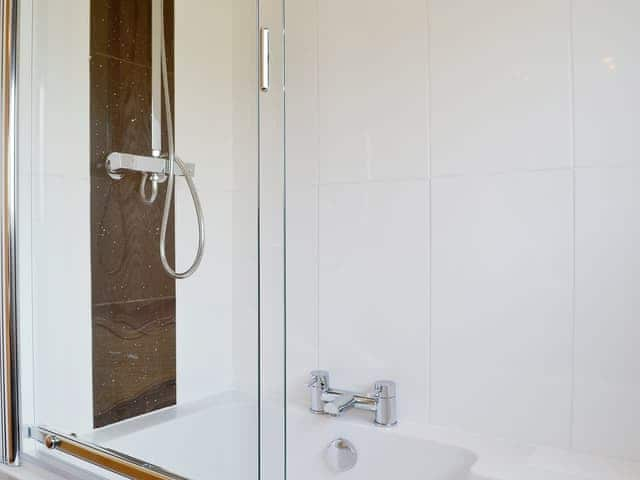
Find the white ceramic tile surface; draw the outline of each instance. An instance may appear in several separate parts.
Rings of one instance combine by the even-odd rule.
[[[640,20],[640,2],[633,0],[574,0],[575,117],[576,133],[576,165],[638,165],[640,161],[640,90],[638,86],[640,82],[640,42],[638,31]]]
[[[305,404],[308,400],[307,382],[310,370],[317,367],[317,338],[318,314],[317,304],[318,252],[317,217],[319,148],[317,78],[317,47],[318,43],[317,2],[313,0],[306,0],[287,3],[287,14],[295,18],[306,18],[305,22],[297,21],[287,24],[287,36],[295,40],[287,44],[287,95],[295,100],[287,104],[286,130],[291,133],[286,144],[287,170],[286,238],[287,242],[286,263],[288,284],[286,293],[287,329],[287,391],[289,398]]]
[[[526,169],[556,168],[570,165],[570,124],[569,0],[486,0],[432,0],[430,13],[431,79],[431,129],[432,173],[436,175],[499,172]]]
[[[637,185],[640,180],[640,173],[637,169],[623,168],[619,169],[579,169],[576,178],[576,362],[574,447],[581,450],[640,460],[640,354],[640,326],[637,315],[640,310],[640,255],[638,249],[640,234],[640,198]]]
[[[177,397],[181,404],[231,389],[232,383],[232,285],[233,221],[232,175],[233,163],[231,115],[234,101],[231,76],[232,52],[229,47],[232,31],[230,22],[220,19],[231,17],[231,0],[201,4],[196,0],[183,0],[176,3],[175,20],[176,75],[175,84],[175,139],[178,154],[183,160],[196,164],[196,175],[194,179],[202,205],[207,236],[205,254],[196,274],[190,278],[176,282],[176,343]],[[197,221],[188,187],[183,177],[177,177],[175,192],[175,235],[177,268],[182,271],[190,265],[197,249],[198,236]],[[214,55],[217,62],[201,62],[206,55]],[[209,27],[208,42],[202,42],[202,34]],[[217,19],[211,29],[211,19]]]
[[[35,421],[59,426],[70,431],[87,431],[93,427],[93,402],[91,384],[92,375],[91,362],[91,325],[90,212],[89,208],[90,182],[88,178],[82,179],[53,175],[34,177],[34,187],[32,212],[33,242],[31,248],[32,255],[33,309],[33,344],[35,399]],[[61,370],[60,365],[68,363],[67,367]]]
[[[334,185],[322,187],[320,194],[320,283],[319,287],[320,343],[320,365],[331,370],[336,386],[351,389],[370,389],[375,380],[387,378],[398,381],[400,392],[400,414],[404,421],[424,421],[426,412],[427,346],[427,260],[426,183],[418,181],[386,184],[350,185]]]
[[[318,1],[319,15],[319,104],[322,160],[321,167],[321,181],[326,182],[418,178],[425,178],[427,147],[425,135],[427,127],[426,99],[427,89],[426,58],[426,6],[424,0],[404,0],[395,3],[390,11],[388,2],[382,0]]]
[[[428,409],[433,422],[525,442],[567,447],[573,437],[575,448],[592,453],[639,458],[639,391],[629,379],[638,378],[640,369],[633,352],[640,349],[640,334],[633,323],[636,217],[633,189],[639,178],[628,170],[577,170],[577,197],[575,358],[573,352],[573,166],[615,166],[636,164],[638,158],[640,95],[640,43],[637,28],[640,4],[631,0],[403,0],[395,4],[302,0],[288,4],[287,112],[288,284],[290,370],[294,387],[315,364],[331,369],[338,386],[362,388],[381,374],[400,381],[402,392],[401,421],[420,420]],[[428,207],[421,183],[397,181],[425,178],[429,157],[432,177],[432,336],[428,339],[427,303],[428,249]],[[531,466],[530,475],[546,479],[552,469],[544,462]],[[430,368],[432,406],[424,395]],[[575,401],[572,413],[572,367],[575,367]],[[584,470],[585,478],[598,478],[597,468]],[[296,386],[297,400],[306,401],[304,388]]]
[[[33,78],[32,89],[33,101],[32,112],[34,116],[32,126],[34,154],[32,168],[34,174],[88,176],[91,168],[89,158],[90,147],[90,71],[88,63],[90,52],[90,19],[89,6],[69,0],[62,0],[54,4],[44,1],[33,2]]]
[[[316,224],[317,220],[317,187],[311,186],[307,188],[292,188],[287,191],[288,204],[287,209],[287,260],[286,264],[288,281],[286,301],[287,315],[287,355],[289,362],[287,376],[290,386],[288,390],[290,397],[305,402],[309,399],[306,387],[310,370],[317,368],[317,339],[318,319],[317,296],[318,265],[317,250],[318,241]]]
[[[500,435],[513,439],[565,446],[569,441],[569,428],[571,369],[571,173],[563,171],[482,177],[460,177],[434,180],[432,187],[432,392],[432,421],[437,424],[453,425],[481,433]]]
[[[85,431],[93,426],[93,412],[91,354],[91,294],[90,137],[90,74],[88,66],[90,35],[90,4],[64,0],[53,6],[48,2],[33,2],[32,18],[28,23],[33,30],[33,45],[22,45],[32,51],[32,83],[20,85],[19,89],[32,95],[32,112],[21,111],[19,116],[31,122],[21,134],[30,134],[31,151],[20,150],[20,163],[31,161],[31,203],[29,212],[32,232],[31,245],[23,245],[31,256],[33,344],[26,347],[33,358],[34,421],[72,431]],[[20,313],[21,322],[29,322],[28,318]]]

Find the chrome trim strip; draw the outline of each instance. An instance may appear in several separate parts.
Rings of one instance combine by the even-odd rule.
[[[2,413],[2,463],[9,465],[19,465],[19,449],[20,445],[17,349],[16,286],[16,176],[17,72],[17,8],[18,0],[3,0],[2,5],[2,79],[1,83],[2,99],[2,133],[0,141],[2,145],[2,160],[0,170],[2,201],[0,236],[2,274],[1,272],[2,322],[0,332],[1,369],[0,374],[2,393],[0,398]]]
[[[1,67],[2,77],[0,83],[2,110],[0,143],[2,154],[0,170],[2,206],[0,214],[1,308],[0,347],[0,379],[2,392],[0,396],[0,404],[2,420],[2,463],[9,465],[19,465],[20,437],[17,341],[16,278],[16,259],[17,251],[16,216],[17,118],[17,54],[18,0],[2,0],[2,58]]]
[[[129,456],[116,451],[83,441],[74,436],[65,434],[43,427],[29,427],[29,437],[43,444],[46,448],[67,454],[130,479],[139,480],[188,480],[185,478],[167,471],[157,466]]]

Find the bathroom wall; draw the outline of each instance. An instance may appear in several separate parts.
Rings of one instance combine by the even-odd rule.
[[[258,321],[258,234],[257,230],[258,158],[256,51],[256,4],[254,0],[182,0],[175,5],[176,91],[176,150],[181,159],[196,164],[195,181],[204,211],[206,246],[202,264],[193,276],[176,284],[177,316],[180,320],[177,325],[177,403],[183,404],[232,390],[256,398],[258,385],[257,355]],[[176,185],[176,253],[179,268],[184,269],[192,261],[197,245],[197,227],[192,200],[185,182],[181,178]]]
[[[330,369],[334,386],[364,390],[383,376],[400,382],[400,421],[444,426],[517,441],[640,460],[640,385],[640,327],[636,320],[640,255],[636,246],[640,217],[638,160],[640,135],[640,63],[640,4],[632,0],[403,0],[394,3],[356,0],[348,2],[287,1],[287,326],[289,402],[307,403],[306,378],[313,367]]]
[[[237,243],[233,233],[234,210],[234,194],[233,181],[236,162],[233,145],[234,139],[239,138],[250,144],[250,137],[244,137],[244,131],[233,126],[233,108],[243,99],[234,91],[232,46],[234,3],[230,0],[203,1],[199,0],[176,1],[176,149],[181,158],[196,165],[195,181],[203,208],[206,232],[206,246],[202,264],[193,277],[176,283],[177,317],[185,320],[177,324],[178,374],[178,403],[184,403],[230,390],[233,386],[233,328],[236,312],[233,300],[233,266],[238,254]],[[176,251],[178,268],[184,269],[192,262],[197,246],[197,225],[192,200],[185,182],[181,178],[176,185]]]

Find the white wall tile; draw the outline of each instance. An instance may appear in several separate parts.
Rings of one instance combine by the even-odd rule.
[[[291,100],[287,104],[287,173],[286,197],[287,281],[286,307],[287,311],[287,378],[289,399],[306,405],[309,393],[305,387],[310,370],[316,367],[318,311],[317,307],[318,249],[317,219],[318,175],[319,156],[317,52],[318,42],[317,2],[313,0],[287,2],[287,17],[306,20],[287,23],[287,38],[292,40],[287,43],[287,98]]]
[[[382,0],[319,1],[319,104],[321,136],[321,182],[419,178],[426,177],[427,144],[426,139],[427,119],[426,104],[427,82],[426,63],[427,53],[426,6],[424,0],[397,0],[390,10],[388,2]]]
[[[32,163],[32,173],[42,175],[73,175],[79,177],[89,177],[91,164],[88,158],[91,150],[90,93],[90,70],[88,61],[90,56],[90,14],[88,5],[70,0],[62,0],[54,4],[45,0],[34,0],[33,5],[33,90],[34,102],[31,113],[37,116],[32,125],[34,155]]]
[[[388,376],[402,383],[402,421],[422,421],[427,405],[425,377],[431,367],[431,418],[433,422],[524,441],[566,447],[572,435],[577,449],[636,458],[640,447],[636,407],[640,394],[630,381],[640,369],[632,354],[640,334],[632,324],[635,262],[633,255],[636,174],[626,170],[578,170],[576,354],[573,358],[573,309],[572,118],[575,123],[575,163],[579,166],[630,165],[637,161],[639,131],[635,116],[640,106],[637,28],[640,6],[632,0],[454,0],[403,0],[392,9],[378,0],[372,3],[305,0],[288,5],[288,72],[287,179],[288,291],[290,378],[297,401],[307,401],[302,379],[315,364],[332,370],[334,385],[365,389],[375,377]],[[432,151],[432,337],[427,339],[426,308],[427,237],[428,205],[420,183],[396,181],[425,178],[428,147]],[[572,361],[575,365],[575,423],[571,432]],[[519,172],[546,169],[554,172]]]
[[[427,344],[427,188],[424,182],[408,182],[322,186],[320,194],[320,308],[320,364],[331,371],[335,386],[351,389],[368,389],[375,380],[387,378],[397,381],[400,389],[399,408],[403,421],[424,421],[426,416]]]
[[[31,223],[31,245],[23,245],[31,257],[32,319],[20,316],[22,322],[32,322],[33,344],[26,347],[33,358],[33,393],[34,419],[25,419],[79,433],[93,428],[91,312],[91,285],[90,138],[90,75],[88,62],[90,38],[90,4],[65,0],[54,4],[40,0],[33,3],[32,84],[20,86],[32,97],[32,111],[19,114],[31,121],[24,133],[30,134],[31,150],[20,150],[20,163],[27,162],[32,175],[29,218],[23,218]]]
[[[90,247],[90,179],[77,179],[70,176],[45,176],[35,175],[31,216],[33,235],[32,247],[33,337],[32,353],[34,360],[35,421],[41,424],[57,425],[67,430],[81,432],[90,431],[93,426],[91,292]]]
[[[638,191],[640,172],[636,169],[579,169],[576,178],[576,355],[574,443],[575,448],[595,453],[627,457],[640,461],[640,353],[640,325],[637,314],[640,309],[640,255],[638,244],[640,237],[640,197]]]
[[[436,179],[432,185],[432,422],[439,424],[456,426],[482,433],[499,435],[514,439],[564,446],[569,442],[572,316],[571,307],[571,250],[572,242],[571,175],[569,171]]]
[[[256,187],[259,182],[259,164],[256,155],[260,148],[259,142],[258,105],[256,101],[256,69],[258,52],[256,48],[258,33],[254,27],[257,5],[249,1],[231,1],[231,17],[219,21],[232,21],[232,57],[233,111],[231,120],[233,127],[232,145],[233,159],[233,259],[232,263],[233,317],[233,389],[254,396],[258,390],[259,374],[256,366],[260,360],[260,352],[255,347],[259,331],[259,256],[258,229],[256,213],[259,206],[259,191]],[[275,55],[274,61],[279,61]]]
[[[302,402],[308,402],[308,393],[305,387],[310,370],[317,367],[317,354],[318,307],[317,302],[318,286],[318,262],[317,253],[318,249],[317,220],[317,186],[293,186],[287,190],[287,207],[286,211],[287,221],[287,293],[286,297],[287,319],[287,379],[289,384],[288,393],[290,398]]]
[[[576,164],[583,166],[623,164],[637,166],[640,161],[640,122],[637,117],[640,110],[640,61],[640,40],[638,32],[640,21],[640,2],[633,0],[574,0],[574,15]]]
[[[432,171],[434,175],[461,174],[564,167],[570,165],[570,125],[569,0],[485,0],[432,0],[430,13],[431,79],[431,103]]]
[[[176,282],[176,341],[177,395],[179,404],[194,401],[232,388],[232,285],[229,280],[232,276],[233,235],[232,226],[232,171],[234,164],[232,145],[233,127],[231,121],[233,98],[231,35],[232,29],[230,22],[232,6],[231,0],[203,3],[198,0],[183,0],[176,3],[175,22],[176,38],[175,131],[177,153],[183,160],[196,164],[196,175],[194,179],[202,205],[207,238],[204,256],[198,271],[190,278]],[[176,178],[175,210],[176,264],[181,272],[190,265],[197,249],[198,236],[197,221],[190,193],[183,177]],[[201,62],[209,54],[216,58],[216,62]],[[217,19],[215,28],[211,28],[211,19]]]
[[[232,193],[209,189],[201,198],[205,215],[205,226],[211,229],[207,238],[205,254],[198,271],[191,277],[176,283],[176,346],[177,392],[178,402],[183,404],[232,389],[232,287],[231,283],[233,242],[232,235]],[[183,271],[192,261],[197,247],[197,225],[190,194],[180,177],[176,192],[176,242],[177,266]],[[207,169],[201,167],[199,172],[202,176]]]

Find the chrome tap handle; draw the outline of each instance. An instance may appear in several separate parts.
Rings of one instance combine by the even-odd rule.
[[[321,385],[326,387],[325,390],[328,390],[329,386],[329,372],[324,370],[313,370],[310,374],[311,380],[307,386],[311,388],[317,385]]]
[[[322,370],[313,370],[311,373],[311,379],[308,385],[311,395],[311,411],[314,413],[324,413],[324,407],[323,394],[329,390],[329,372]]]
[[[381,380],[374,383],[374,397],[379,398],[387,399],[396,397],[397,389],[397,384],[393,381],[385,380]]]
[[[383,380],[375,382],[374,389],[374,395],[376,399],[375,424],[382,426],[392,426],[397,424],[397,386],[395,382]]]

